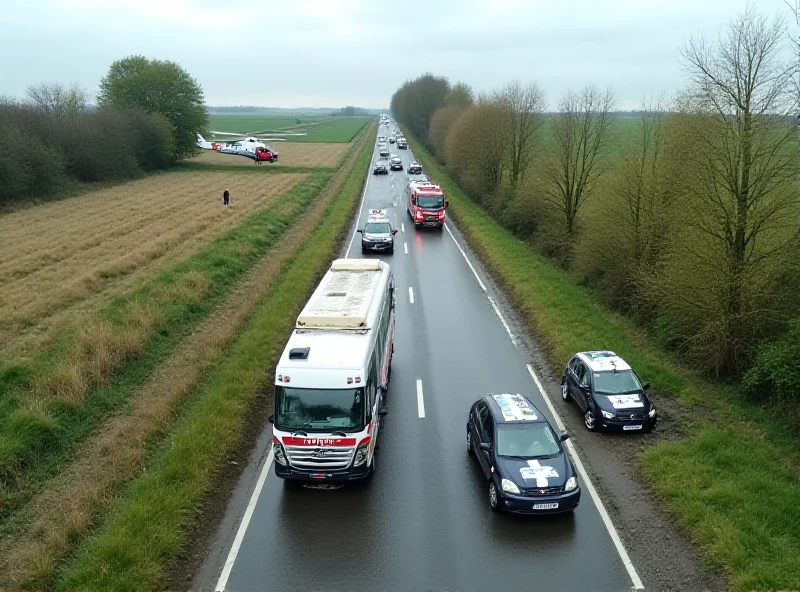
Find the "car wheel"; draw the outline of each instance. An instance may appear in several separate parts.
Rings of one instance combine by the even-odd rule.
[[[567,383],[564,381],[561,386],[561,396],[563,401],[566,402],[571,402],[571,396],[570,396]]]
[[[585,426],[588,431],[592,432],[596,431],[597,427],[597,421],[591,409],[590,409],[585,412],[584,419]]]
[[[466,440],[467,450],[468,454],[473,455],[474,453],[473,447],[472,444],[471,433],[468,429],[467,432],[467,436]]]
[[[498,506],[499,502],[498,493],[494,481],[490,479],[489,486],[489,502],[490,506],[493,511],[498,511]]]

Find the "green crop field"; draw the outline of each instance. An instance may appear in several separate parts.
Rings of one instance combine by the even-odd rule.
[[[266,136],[275,133],[304,133],[304,136],[287,136],[287,141],[298,142],[326,142],[330,143],[349,142],[365,125],[369,121],[368,117],[281,116],[269,115],[265,116],[249,114],[212,114],[210,116],[210,130],[217,131]],[[226,140],[225,136],[212,136],[208,139]]]

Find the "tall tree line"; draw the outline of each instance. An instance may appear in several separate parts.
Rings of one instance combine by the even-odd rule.
[[[59,194],[74,184],[125,180],[155,170],[167,168],[175,162],[196,152],[195,133],[207,129],[208,119],[200,86],[178,64],[132,56],[114,62],[101,82],[97,106],[89,105],[86,91],[76,85],[68,86],[57,83],[43,83],[29,87],[22,100],[8,99],[0,100],[0,203],[17,203]]]
[[[475,95],[469,87],[429,74],[407,82],[392,97],[394,116],[425,144],[471,197],[496,219],[587,284],[599,290],[611,306],[633,317],[664,345],[702,372],[721,380],[740,380],[752,395],[770,403],[789,402],[800,386],[800,291],[800,190],[798,186],[800,143],[798,128],[800,42],[787,35],[786,22],[780,15],[770,18],[749,7],[715,38],[689,37],[681,55],[688,74],[687,85],[669,99],[660,97],[644,100],[638,119],[616,115],[614,92],[589,85],[569,91],[555,102],[555,113],[548,114],[548,99],[538,84],[514,81],[494,92]],[[783,59],[787,42],[796,49],[796,60]]]

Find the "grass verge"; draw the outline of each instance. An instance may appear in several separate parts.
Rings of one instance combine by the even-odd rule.
[[[111,302],[90,325],[61,333],[50,348],[31,361],[9,363],[0,368],[0,516],[4,517],[25,498],[27,485],[52,473],[60,458],[103,416],[125,402],[132,388],[143,381],[151,369],[172,350],[182,336],[224,298],[232,283],[264,256],[318,195],[330,178],[329,173],[315,173],[296,185],[270,207],[249,217],[239,226],[222,235],[203,249],[159,276]]]
[[[639,462],[644,475],[676,520],[707,554],[707,560],[727,577],[734,590],[800,589],[800,491],[797,446],[787,425],[745,401],[735,389],[709,385],[673,363],[665,353],[646,341],[629,321],[611,311],[494,220],[465,195],[417,141],[407,134],[418,161],[445,191],[450,202],[450,211],[465,237],[509,295],[541,342],[552,367],[559,370],[576,350],[611,349],[623,356],[663,396],[673,397],[685,406],[711,410],[712,421],[698,419],[684,426],[685,437],[677,442],[664,442],[643,450]]]
[[[128,488],[116,512],[82,548],[74,562],[65,569],[59,585],[60,589],[107,589],[124,590],[161,589],[166,586],[166,570],[182,550],[189,521],[199,518],[194,512],[208,491],[227,454],[237,445],[251,403],[258,389],[269,386],[272,373],[264,370],[274,366],[282,350],[295,318],[336,252],[358,199],[373,146],[367,143],[358,157],[355,170],[303,247],[287,261],[281,274],[243,332],[186,407],[173,432],[158,450],[151,467]]]

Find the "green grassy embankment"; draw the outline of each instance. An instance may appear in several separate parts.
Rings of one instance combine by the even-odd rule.
[[[560,369],[574,352],[595,349],[612,349],[626,359],[642,377],[653,384],[658,397],[672,397],[685,408],[703,410],[694,421],[685,421],[680,427],[685,436],[678,442],[661,442],[644,450],[639,459],[643,475],[682,527],[704,550],[708,562],[728,578],[734,591],[800,589],[800,462],[796,443],[787,425],[746,401],[736,389],[709,384],[675,365],[666,353],[646,341],[629,321],[605,308],[597,299],[576,285],[566,275],[493,220],[477,204],[465,196],[427,151],[407,133],[415,156],[430,176],[444,188],[450,202],[450,212],[471,246],[507,292],[537,337],[554,369]]]
[[[103,417],[126,402],[131,390],[143,381],[151,370],[172,351],[181,338],[216,305],[224,299],[232,284],[264,256],[310,205],[331,178],[330,173],[315,173],[300,182],[267,208],[254,214],[181,263],[111,302],[90,324],[80,327],[67,327],[57,335],[52,345],[33,359],[7,362],[0,367],[0,516],[5,518],[28,497],[31,484],[41,481],[56,471],[60,462],[76,443]]]
[[[212,114],[210,118],[210,130],[237,133],[249,133],[259,137],[267,137],[271,134],[282,133],[304,133],[304,136],[286,136],[286,140],[290,142],[307,143],[346,143],[352,141],[355,136],[370,121],[370,117],[320,117],[300,116],[296,118],[291,116],[281,117],[272,116]],[[225,136],[214,136],[214,140],[225,141]],[[279,145],[275,146],[279,150]]]
[[[249,409],[258,389],[268,387],[272,377],[270,370],[277,361],[298,313],[337,251],[359,198],[373,145],[367,141],[360,154],[355,169],[303,247],[286,262],[282,272],[240,336],[229,348],[224,358],[192,397],[172,433],[155,452],[147,472],[133,482],[127,490],[116,511],[84,546],[72,564],[65,569],[59,587],[64,590],[83,589],[148,590],[166,587],[167,570],[186,544],[186,529],[192,521],[200,518],[194,511],[209,491],[216,473],[240,440]]]

